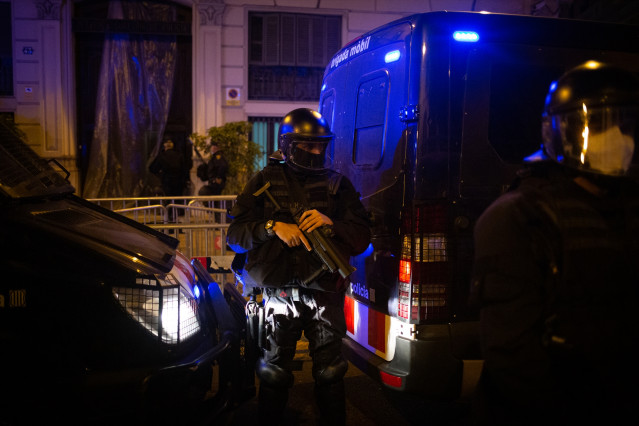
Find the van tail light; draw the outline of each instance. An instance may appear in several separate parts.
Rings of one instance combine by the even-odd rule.
[[[382,370],[380,370],[380,378],[382,382],[391,387],[400,389],[401,387],[402,389],[403,380],[402,376],[393,375],[386,372]]]
[[[447,320],[449,313],[450,281],[450,262],[449,241],[447,232],[446,207],[442,205],[418,206],[403,216],[402,227],[402,248],[399,271],[398,317],[409,321],[434,320]]]

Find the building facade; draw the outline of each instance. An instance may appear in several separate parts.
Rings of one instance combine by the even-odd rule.
[[[387,22],[413,13],[439,10],[491,12],[558,16],[566,1],[509,0],[177,0],[178,5],[191,9],[192,76],[191,95],[192,109],[190,131],[203,134],[209,127],[258,117],[265,122],[270,116],[274,122],[292,109],[300,107],[317,108],[317,100],[311,95],[292,95],[273,100],[256,86],[260,81],[268,83],[268,78],[259,76],[273,71],[268,63],[272,58],[267,41],[255,35],[255,28],[263,28],[266,35],[271,16],[279,16],[285,30],[288,22],[295,22],[299,31],[280,36],[282,44],[293,40],[305,31],[308,22],[320,22],[324,29],[320,41],[312,42],[307,60],[322,68],[326,65],[328,44],[335,43],[334,50],[371,29]],[[30,145],[43,157],[58,160],[71,174],[70,180],[77,189],[81,186],[78,159],[81,146],[77,132],[78,110],[84,107],[77,104],[78,81],[76,76],[75,53],[76,37],[82,37],[73,30],[74,8],[84,0],[0,0],[5,30],[3,38],[11,37],[10,49],[3,51],[3,83],[8,89],[0,92],[0,113],[10,115],[27,137]],[[283,55],[277,69],[284,69],[287,64]]]

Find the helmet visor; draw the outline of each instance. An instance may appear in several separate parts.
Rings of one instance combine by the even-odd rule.
[[[552,116],[548,123],[552,127],[551,131],[561,142],[563,155],[557,152],[557,161],[580,170],[612,176],[621,176],[627,174],[636,155],[637,135],[636,128],[638,113],[637,107],[605,107],[589,109],[584,105],[583,110],[577,112],[573,111]]]
[[[298,168],[307,171],[323,171],[331,168],[331,156],[327,154],[330,143],[329,139],[319,141],[309,140],[292,140],[289,149],[287,160],[292,164]]]

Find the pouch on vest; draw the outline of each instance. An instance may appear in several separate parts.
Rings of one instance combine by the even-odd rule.
[[[290,263],[290,257],[288,254],[282,255],[285,250],[284,243],[278,238],[272,238],[259,247],[249,251],[248,261],[245,266],[245,271],[248,276],[246,285],[262,287],[279,287],[285,285],[289,279]]]

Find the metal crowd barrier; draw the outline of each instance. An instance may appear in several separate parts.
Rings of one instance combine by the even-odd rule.
[[[133,197],[88,199],[90,201],[169,235],[179,240],[178,248],[187,258],[200,257],[209,257],[230,256],[234,253],[226,246],[226,236],[229,223],[227,212],[235,202],[236,195],[221,195],[217,196],[146,197]]]

